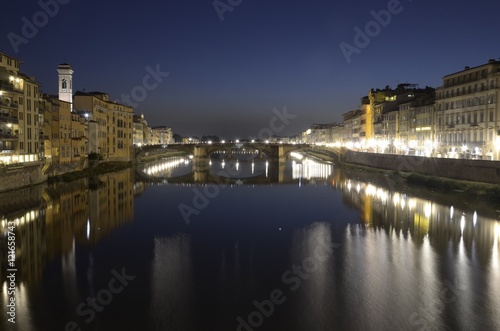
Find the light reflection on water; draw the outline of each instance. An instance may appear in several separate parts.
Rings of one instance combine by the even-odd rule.
[[[286,298],[284,303],[276,306],[272,316],[264,318],[259,330],[380,329],[500,329],[500,223],[479,210],[464,209],[459,203],[445,204],[405,192],[392,191],[388,187],[345,174],[342,170],[314,160],[309,163],[296,159],[280,165],[266,160],[224,160],[224,170],[235,169],[246,184],[255,176],[264,184],[221,187],[220,192],[188,227],[181,219],[177,205],[191,201],[195,187],[194,176],[187,186],[137,182],[129,171],[99,177],[103,184],[96,190],[90,190],[86,183],[63,184],[0,196],[0,210],[2,216],[0,244],[4,253],[6,222],[12,220],[17,224],[18,266],[18,315],[27,330],[62,329],[67,321],[74,320],[82,327],[113,329],[144,329],[221,330],[236,330],[238,315],[246,320],[255,307],[252,302],[266,300],[273,289],[280,289]],[[107,285],[110,270],[123,268],[137,277],[92,323],[87,326],[76,312],[78,304]],[[163,160],[149,168],[156,176],[188,176],[195,166],[194,162]],[[325,260],[316,260],[304,277],[292,271],[311,259],[320,243],[325,246],[338,244]],[[198,179],[208,178],[222,169],[222,160],[214,160],[204,170],[196,167]],[[0,311],[6,311],[6,259],[2,254],[1,294]],[[0,316],[0,330],[7,326],[6,315]]]

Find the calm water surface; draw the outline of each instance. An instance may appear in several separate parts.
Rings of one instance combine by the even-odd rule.
[[[0,195],[1,239],[0,330],[404,330],[500,330],[500,224],[489,210],[461,209],[451,196],[444,202],[390,189],[390,179],[352,175],[332,165],[308,159],[287,160],[286,165],[242,155],[240,159],[212,159],[209,164],[194,164],[190,158],[170,158],[145,166],[139,175],[130,170],[67,184],[47,185]],[[10,288],[7,232],[10,221],[15,223],[16,267],[15,280],[16,324],[8,322]],[[148,176],[156,178],[154,182],[143,181]]]

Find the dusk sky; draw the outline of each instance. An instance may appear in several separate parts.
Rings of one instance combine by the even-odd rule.
[[[293,0],[286,1],[242,0],[223,0],[218,3],[233,10],[217,13],[213,1],[132,1],[60,0],[58,11],[43,25],[43,15],[36,15],[43,9],[37,1],[10,1],[0,23],[1,28],[0,51],[23,60],[21,70],[43,84],[42,92],[57,94],[57,65],[66,61],[75,69],[73,90],[100,91],[108,93],[114,101],[123,102],[122,94],[130,94],[135,87],[142,86],[148,67],[170,73],[134,108],[137,114],[144,113],[151,126],[166,125],[183,136],[213,134],[230,139],[256,137],[261,129],[268,128],[275,108],[296,115],[278,135],[295,135],[314,123],[329,123],[341,120],[342,113],[359,107],[361,97],[367,94],[370,88],[394,87],[399,83],[415,83],[422,87],[440,85],[442,76],[461,70],[466,66],[477,66],[500,56],[500,2],[488,0],[412,0],[343,1]],[[349,64],[339,45],[344,42],[355,47],[355,26],[364,31],[368,22],[376,20],[369,12],[387,10],[388,6],[394,11],[386,25],[370,32],[370,42],[351,55]],[[42,20],[36,34],[15,45],[9,39],[9,33],[23,37],[23,16],[31,23],[34,15]]]

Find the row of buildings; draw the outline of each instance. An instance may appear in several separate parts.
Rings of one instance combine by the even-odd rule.
[[[166,126],[150,127],[143,115],[136,115],[132,107],[113,101],[107,93],[78,91],[73,94],[73,68],[67,64],[58,65],[58,96],[44,94],[40,90],[41,84],[34,79],[20,72],[21,61],[8,55],[0,53],[0,164],[35,162],[43,162],[48,165],[67,164],[82,165],[89,155],[94,154],[101,159],[109,161],[131,161],[134,156],[134,147],[151,144],[168,144],[172,142],[172,130]]]
[[[474,67],[466,67],[460,71],[444,76],[442,86],[435,88],[428,87],[420,88],[414,84],[399,84],[394,90],[387,86],[383,89],[371,89],[367,96],[362,97],[360,108],[343,113],[343,123],[321,124],[313,125],[297,137],[301,142],[340,146],[364,151],[409,154],[456,158],[479,158],[499,160],[500,140],[500,105],[498,101],[500,90],[500,61],[490,60],[486,64]]]

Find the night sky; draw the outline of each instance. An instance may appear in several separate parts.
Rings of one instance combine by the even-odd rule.
[[[66,61],[75,69],[73,90],[100,91],[109,93],[112,99],[122,102],[122,94],[130,94],[135,87],[142,86],[147,66],[165,73],[155,88],[148,91],[144,100],[136,103],[136,114],[144,113],[150,125],[166,125],[172,127],[174,132],[184,135],[216,134],[227,139],[256,137],[261,129],[268,128],[275,108],[296,115],[278,135],[292,135],[304,130],[311,124],[341,121],[341,114],[358,107],[362,96],[367,94],[370,88],[394,87],[399,83],[415,83],[422,87],[440,85],[442,76],[461,70],[466,66],[477,66],[500,56],[500,2],[489,0],[403,0],[399,3],[394,0],[325,1],[303,0],[274,1],[270,0],[222,0],[218,2],[221,11],[230,8],[219,16],[212,1],[151,0],[133,1],[60,0],[58,12],[43,23],[43,15],[37,15],[42,9],[37,1],[9,1],[2,13],[0,51],[23,60],[22,71],[43,84],[42,92],[57,94],[57,65]],[[339,45],[344,42],[355,47],[355,26],[364,31],[367,23],[375,20],[370,11],[387,10],[388,6],[394,11],[385,27],[369,24],[372,28],[369,44],[363,41],[347,61]],[[34,14],[39,20],[38,32],[14,47],[8,37],[10,33],[23,37],[23,16],[32,23]]]

